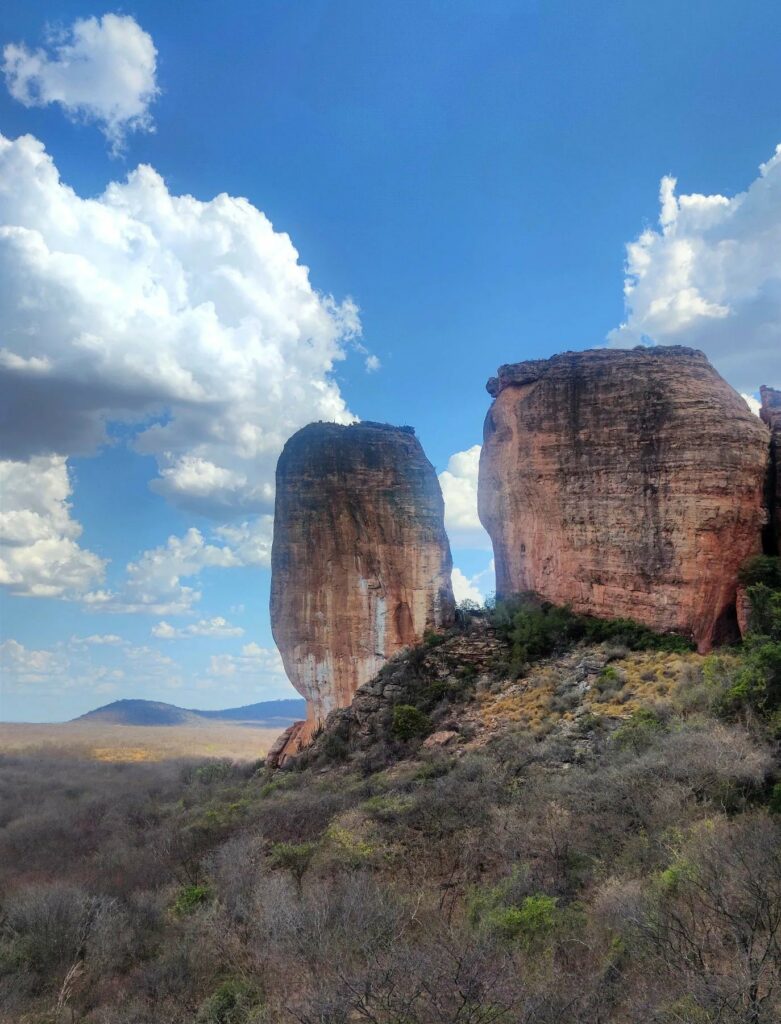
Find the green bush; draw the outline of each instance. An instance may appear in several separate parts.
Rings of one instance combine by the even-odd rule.
[[[640,707],[633,712],[622,726],[615,730],[612,738],[615,745],[620,749],[630,749],[636,752],[640,752],[650,746],[656,735],[665,729],[664,723],[654,711],[645,707]]]
[[[750,635],[762,636],[781,643],[781,590],[774,589],[763,583],[757,583],[746,590],[751,606],[749,621]]]
[[[781,589],[781,558],[773,556],[757,555],[744,562],[739,572],[739,580],[744,586],[748,587],[758,584],[762,584],[773,589]]]
[[[495,602],[489,612],[491,622],[498,634],[510,643],[512,648],[511,670],[517,674],[529,663],[557,652],[565,650],[581,640],[591,643],[613,642],[623,644],[628,650],[655,650],[681,653],[693,649],[690,640],[675,634],[659,634],[629,619],[603,619],[575,614],[571,610],[540,601],[533,595],[526,594],[507,601]]]
[[[211,896],[211,889],[206,885],[190,885],[181,888],[174,901],[172,909],[177,914],[182,915],[192,913],[195,909],[209,900]]]
[[[750,604],[750,629],[727,684],[722,687],[714,706],[716,711],[723,716],[732,717],[749,710],[769,722],[781,715],[781,590],[774,574],[781,560],[761,555],[745,564],[740,574],[746,581],[762,577],[762,582],[754,582],[746,588]]]
[[[432,726],[429,716],[415,706],[406,704],[399,704],[393,708],[392,732],[395,737],[404,741],[424,736],[431,732]]]
[[[273,845],[270,852],[271,867],[289,870],[299,884],[306,872],[316,849],[316,844],[312,842],[293,843],[287,842],[278,842]]]
[[[251,985],[239,979],[231,979],[222,983],[211,996],[204,1001],[198,1011],[197,1024],[246,1024],[250,1020],[257,1021],[261,1019],[257,1014],[261,1001],[258,993]]]

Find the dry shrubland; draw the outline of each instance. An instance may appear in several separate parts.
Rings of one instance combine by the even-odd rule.
[[[315,755],[285,772],[220,759],[108,765],[52,751],[6,754],[0,760],[0,1020],[3,1024],[774,1024],[781,1018],[781,788],[778,784],[777,733],[770,709],[753,697],[735,705],[755,654],[650,663],[666,685],[649,703],[613,701],[622,687],[641,687],[628,652],[616,649],[609,663],[627,674],[605,677],[609,699],[577,717],[569,706],[557,712],[556,728],[533,728],[526,722],[493,718],[482,732],[475,725],[454,748],[426,749],[418,730],[390,733],[370,749],[320,741]],[[441,695],[419,712],[433,728],[440,718],[481,718],[481,697]],[[624,717],[601,720],[595,710],[602,703]]]

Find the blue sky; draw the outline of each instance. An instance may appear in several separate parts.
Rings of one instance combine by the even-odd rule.
[[[460,592],[491,590],[490,549],[475,520],[475,461],[488,400],[483,384],[501,363],[605,344],[676,342],[701,346],[733,385],[750,396],[761,383],[781,385],[781,157],[774,155],[781,140],[781,8],[772,2],[644,3],[276,2],[152,4],[123,7],[29,1],[0,13],[5,78],[0,91],[0,228],[0,355],[6,540],[0,533],[0,603],[3,679],[0,718],[57,721],[118,697],[150,697],[190,706],[217,707],[288,695],[268,625],[268,548],[274,460],[285,435],[311,418],[367,418],[414,425],[431,461],[443,478]]]

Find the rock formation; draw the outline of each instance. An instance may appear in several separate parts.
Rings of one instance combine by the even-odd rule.
[[[692,636],[702,651],[737,634],[736,597],[738,568],[746,558],[761,551],[768,444],[768,430],[698,351],[677,346],[620,350],[599,349],[504,366],[486,386],[494,401],[486,417],[480,467],[479,512],[494,544],[498,595],[533,591],[549,601],[600,617],[630,617],[660,631],[677,631]]]
[[[314,422],[290,437],[278,461],[272,567],[271,617],[273,634],[291,682],[308,701],[308,725],[292,729],[288,744],[300,747],[332,710],[349,705],[357,689],[376,674],[387,659],[401,649],[421,641],[425,631],[449,624],[455,611],[450,580],[451,556],[444,525],[444,504],[435,472],[411,429],[367,422],[348,426]],[[283,761],[289,752],[283,747],[274,757]]]
[[[766,550],[777,551],[781,556],[781,391],[763,385],[760,390],[762,403],[760,413],[762,419],[771,430],[771,455],[769,468],[767,493],[770,512]]]

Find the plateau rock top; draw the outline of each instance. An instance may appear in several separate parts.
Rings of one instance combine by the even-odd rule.
[[[493,541],[499,596],[532,591],[548,601],[599,617],[630,617],[660,632],[675,631],[692,636],[701,651],[737,635],[737,574],[743,560],[762,551],[769,431],[698,350],[676,346],[627,350],[597,349],[502,366],[486,387],[494,399],[485,421],[479,485],[479,515]],[[768,423],[775,415],[775,399],[765,402]]]

